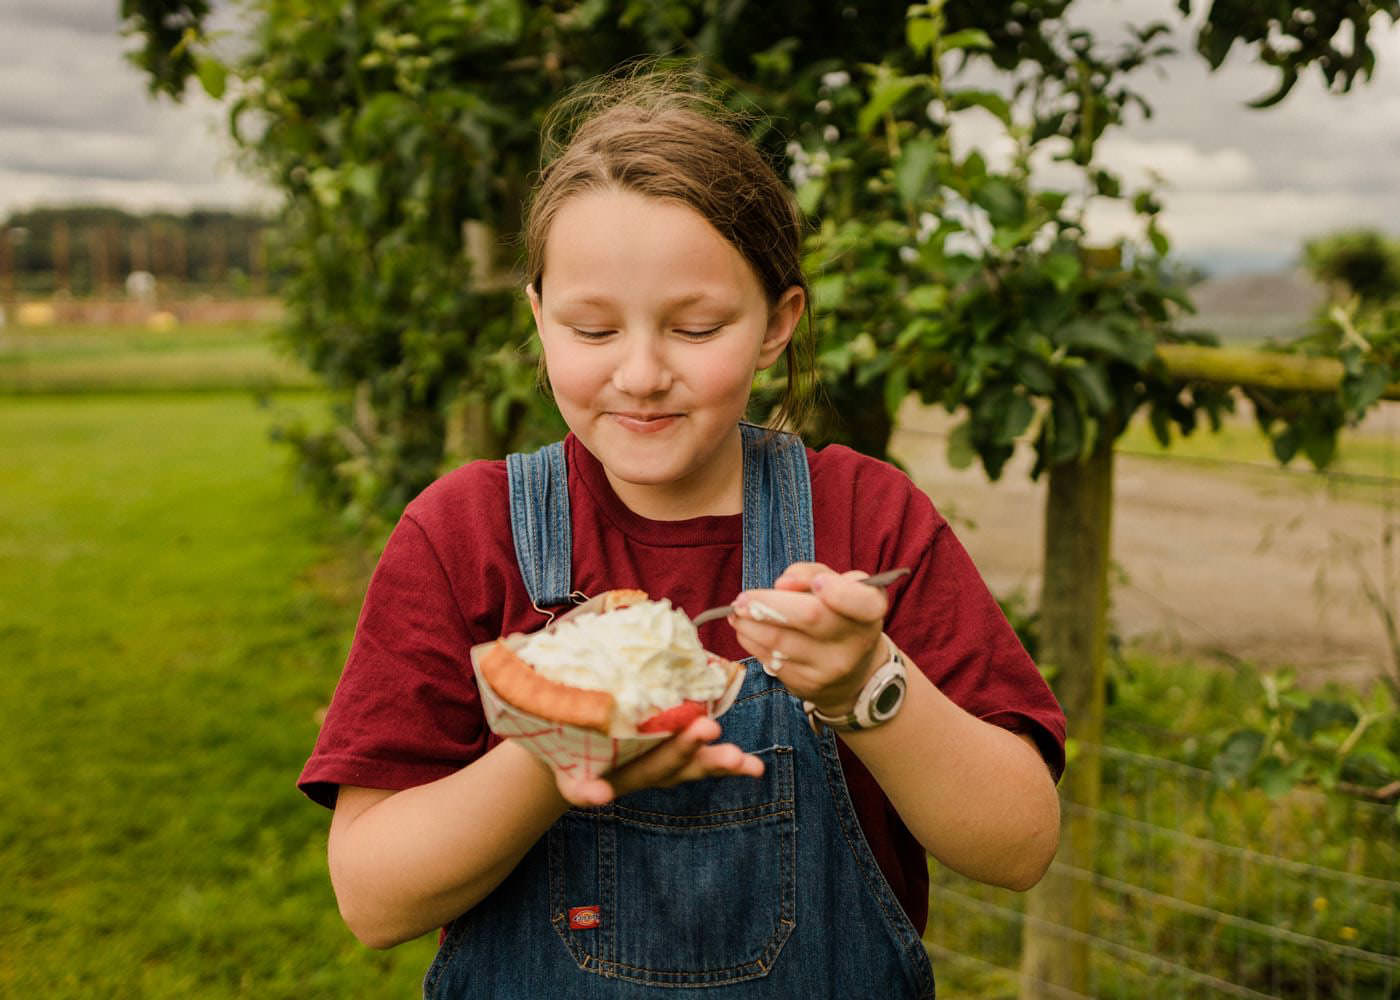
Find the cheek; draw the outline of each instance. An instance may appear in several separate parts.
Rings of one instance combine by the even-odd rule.
[[[606,352],[584,348],[565,342],[545,343],[543,351],[545,373],[556,404],[562,412],[572,412],[593,406],[607,389],[611,376],[611,368],[607,361]]]
[[[714,397],[746,398],[750,392],[757,367],[756,363],[746,363],[753,359],[737,360],[731,356],[718,359],[715,363],[702,366],[696,377],[700,380],[707,395]]]

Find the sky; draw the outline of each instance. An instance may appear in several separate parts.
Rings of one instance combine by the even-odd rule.
[[[1348,226],[1375,226],[1400,237],[1400,27],[1379,19],[1371,33],[1378,64],[1374,77],[1345,95],[1328,94],[1313,70],[1276,109],[1253,111],[1245,103],[1272,90],[1273,75],[1238,51],[1212,75],[1182,29],[1173,41],[1184,54],[1134,79],[1156,113],[1105,137],[1100,148],[1102,160],[1137,185],[1153,171],[1162,178],[1163,226],[1178,256],[1217,274],[1278,270],[1296,262],[1304,240]],[[220,107],[192,85],[182,105],[149,97],[142,75],[122,55],[135,44],[120,34],[117,0],[0,0],[0,218],[19,208],[79,202],[115,204],[132,210],[275,206],[276,197],[238,169]],[[1081,0],[1074,9],[1080,22],[1107,37],[1125,23],[1159,18],[1180,26],[1175,0]],[[1122,220],[1100,212],[1091,216],[1092,234],[1109,239],[1122,228]],[[237,31],[237,15],[225,5],[218,25]],[[963,130],[963,142],[979,142],[976,124]]]

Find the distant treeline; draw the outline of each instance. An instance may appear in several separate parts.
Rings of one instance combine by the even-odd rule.
[[[26,294],[51,294],[62,290],[78,296],[122,294],[128,274],[140,271],[152,273],[161,287],[195,286],[237,294],[259,294],[275,290],[277,276],[267,257],[271,220],[257,214],[219,210],[194,210],[184,214],[166,212],[135,214],[107,206],[73,206],[57,208],[38,208],[14,213],[0,224],[0,283]]]

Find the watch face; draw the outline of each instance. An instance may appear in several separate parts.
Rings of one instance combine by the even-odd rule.
[[[905,686],[903,678],[895,677],[876,694],[871,706],[871,713],[875,719],[883,719],[889,717],[899,706],[903,698]]]

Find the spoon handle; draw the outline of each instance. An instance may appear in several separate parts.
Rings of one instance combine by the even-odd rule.
[[[912,571],[907,567],[902,567],[869,576],[859,581],[868,585],[876,587],[884,587]],[[733,611],[733,604],[709,609],[692,618],[692,623],[697,627],[707,622],[726,617]]]

